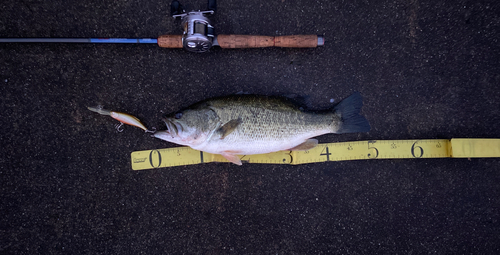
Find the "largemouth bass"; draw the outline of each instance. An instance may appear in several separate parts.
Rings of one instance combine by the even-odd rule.
[[[154,137],[177,144],[189,146],[194,149],[214,154],[220,154],[233,163],[241,165],[241,159],[236,155],[244,155],[261,154],[285,150],[308,150],[318,145],[318,140],[310,138],[329,133],[344,133],[367,132],[371,129],[367,120],[359,114],[362,104],[362,98],[359,93],[355,93],[331,109],[323,111],[307,111],[285,98],[251,95],[236,95],[211,99],[197,103],[183,110],[168,115],[163,119],[167,127],[167,130],[155,132]]]

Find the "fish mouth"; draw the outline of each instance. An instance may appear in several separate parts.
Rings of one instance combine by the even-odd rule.
[[[167,130],[166,130],[172,137],[172,138],[177,135],[178,135],[179,131],[182,131],[183,129],[181,124],[177,122],[170,119],[164,119],[164,121],[167,127]]]

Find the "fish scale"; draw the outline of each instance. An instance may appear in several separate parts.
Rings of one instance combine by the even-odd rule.
[[[217,105],[223,105],[224,102],[215,102],[213,105],[214,110],[221,119],[222,124],[233,119],[242,118],[243,122],[236,130],[241,136],[274,138],[276,139],[285,138],[285,139],[298,133],[311,132],[311,127],[324,129],[328,129],[331,123],[328,119],[328,115],[322,114],[316,114],[300,111],[295,106],[284,103],[283,107],[277,103],[268,103],[267,100],[273,102],[277,99],[262,97],[255,97],[253,101],[249,101],[239,98],[232,100],[234,101],[226,100],[226,104],[235,104],[235,106],[228,109],[224,108],[218,109]],[[248,104],[254,104],[255,106],[249,108]]]

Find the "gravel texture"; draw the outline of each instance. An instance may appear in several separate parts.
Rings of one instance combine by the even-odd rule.
[[[139,171],[131,170],[130,152],[175,146],[129,126],[120,134],[114,128],[115,120],[87,111],[86,106],[102,105],[106,108],[136,115],[148,127],[162,128],[160,116],[206,98],[243,92],[270,95],[291,94],[308,96],[314,107],[326,109],[357,90],[364,96],[363,112],[373,128],[369,133],[320,136],[320,142],[396,139],[453,138],[500,138],[500,3],[496,1],[313,1],[298,0],[252,1],[218,1],[217,13],[211,18],[218,34],[288,35],[295,34],[323,34],[326,46],[314,49],[212,49],[209,53],[199,54],[160,48],[154,45],[40,44],[0,44],[0,109],[1,113],[0,202],[0,254],[431,254],[500,254],[500,159],[414,159],[329,162],[294,166],[216,163]],[[169,17],[170,3],[157,1],[22,1],[4,0],[0,5],[0,37],[157,37],[163,34],[181,34],[180,21]],[[205,8],[206,1],[181,1],[192,8]]]

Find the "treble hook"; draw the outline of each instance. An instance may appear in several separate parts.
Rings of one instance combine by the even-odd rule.
[[[125,124],[121,122],[120,123],[120,124],[115,125],[116,130],[119,132],[123,132],[124,130],[123,125]]]

